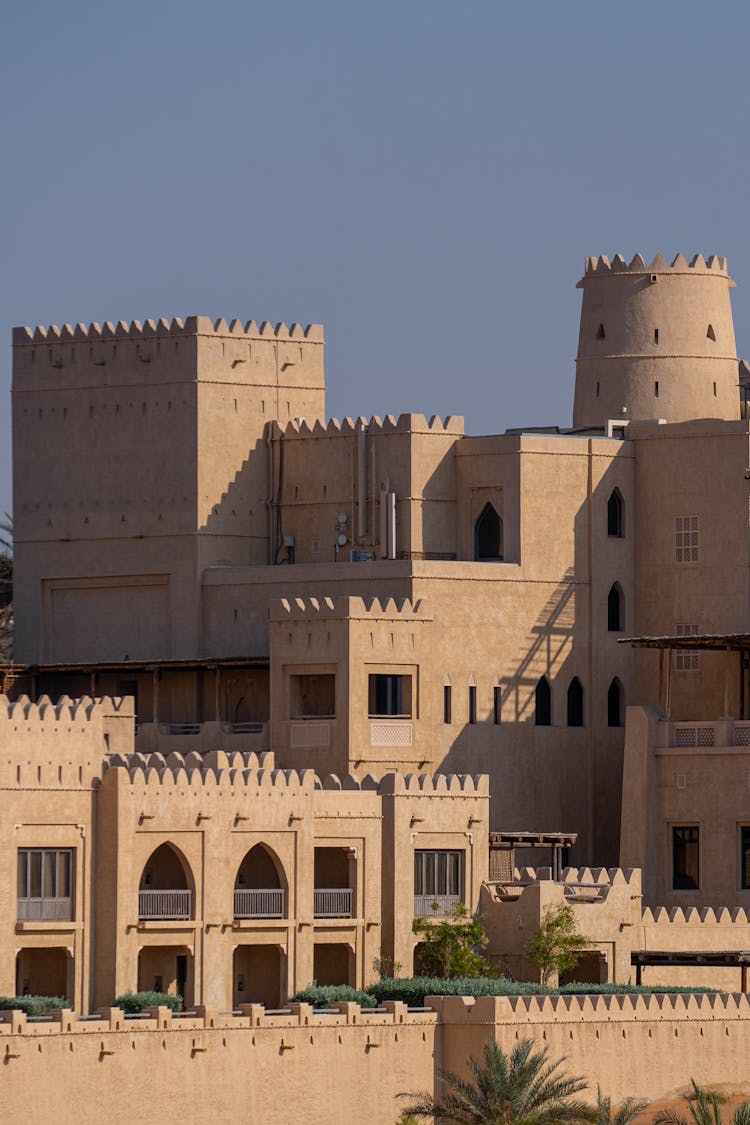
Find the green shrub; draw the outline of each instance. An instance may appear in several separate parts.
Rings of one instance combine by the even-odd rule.
[[[134,992],[128,992],[116,998],[114,1006],[120,1008],[125,1014],[133,1014],[142,1012],[147,1008],[160,1006],[167,1007],[173,1012],[181,1011],[183,1001],[182,996],[153,991]]]
[[[471,977],[450,979],[423,977],[397,979],[384,979],[368,987],[368,992],[380,1003],[386,1000],[402,1000],[412,1007],[423,1007],[426,995],[462,995],[475,997],[486,996],[548,995],[586,995],[669,993],[694,993],[715,992],[720,990],[702,987],[639,986],[624,984],[575,982],[558,988],[548,988],[533,982],[514,981],[504,978]]]
[[[474,977],[443,978],[431,977],[413,977],[415,978],[385,979],[369,987],[368,991],[380,1003],[386,1000],[402,1000],[412,1007],[423,1007],[426,995],[502,996],[544,993],[548,991],[540,985],[528,982],[517,982],[504,978]]]
[[[360,1004],[362,1008],[374,1008],[377,1004],[376,998],[367,992],[355,989],[347,985],[338,985],[318,986],[314,984],[294,994],[292,1002],[309,1003],[315,1008],[329,1008],[340,1002],[355,1002]]]
[[[39,1017],[52,1010],[58,1010],[71,1007],[70,1001],[62,997],[25,995],[27,996],[5,997],[0,996],[0,1010],[12,1010],[23,1011],[30,1017]]]
[[[549,991],[553,994],[570,995],[580,995],[584,994],[601,995],[626,994],[667,994],[716,993],[722,990],[706,986],[642,985],[607,983],[572,982]]]

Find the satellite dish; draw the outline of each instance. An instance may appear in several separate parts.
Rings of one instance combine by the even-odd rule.
[[[337,539],[337,542],[340,547],[342,547],[346,545],[348,541],[346,534],[340,534]]]
[[[346,524],[347,520],[347,513],[342,511],[337,513],[336,519],[338,523],[342,524]]]

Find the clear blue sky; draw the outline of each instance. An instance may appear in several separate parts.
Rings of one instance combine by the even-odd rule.
[[[575,286],[588,253],[726,253],[738,284],[733,303],[740,354],[750,353],[750,258],[747,46],[750,12],[746,4],[630,0],[626,3],[405,0],[204,4],[132,0],[126,4],[5,0],[0,17],[0,248],[0,512],[10,507],[10,326],[200,314],[327,325],[328,414],[463,413],[470,432],[497,432],[514,425],[570,422],[579,299]]]

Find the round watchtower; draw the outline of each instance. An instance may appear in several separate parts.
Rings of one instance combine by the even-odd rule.
[[[739,419],[738,365],[729,290],[734,286],[723,257],[697,255],[689,262],[679,253],[670,266],[659,253],[648,266],[639,253],[627,264],[622,256],[589,258],[578,287],[583,289],[573,420],[574,427],[603,428],[611,418],[619,421],[658,418],[673,422],[702,418]]]

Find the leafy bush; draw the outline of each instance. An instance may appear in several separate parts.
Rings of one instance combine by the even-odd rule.
[[[167,1007],[173,1012],[181,1011],[183,1001],[182,996],[153,991],[134,992],[128,992],[116,998],[114,1005],[127,1014],[140,1013],[147,1008],[160,1006]]]
[[[543,984],[548,985],[551,976],[575,968],[590,941],[580,932],[574,911],[568,903],[546,909],[540,926],[524,947],[526,954],[540,966]]]
[[[489,942],[480,916],[471,916],[463,903],[457,903],[441,919],[421,917],[414,919],[412,929],[414,933],[423,936],[419,956],[422,969],[432,977],[453,978],[477,977],[487,972],[488,966],[480,951]]]
[[[52,1010],[58,1010],[71,1007],[70,1001],[62,997],[26,995],[25,996],[5,997],[0,996],[0,1010],[12,1010],[23,1011],[30,1017],[39,1017]]]
[[[415,978],[385,979],[369,987],[368,991],[380,1003],[386,1000],[402,1000],[412,1007],[423,1007],[425,997],[430,995],[502,996],[547,993],[541,985],[528,982],[517,982],[504,978],[474,977],[440,978],[434,977],[413,977]]]
[[[318,986],[314,984],[294,994],[292,1002],[309,1003],[315,1008],[329,1008],[340,1002],[355,1002],[360,1004],[362,1008],[374,1008],[377,1004],[376,998],[367,992],[355,989],[347,985],[336,985]]]

